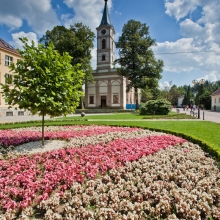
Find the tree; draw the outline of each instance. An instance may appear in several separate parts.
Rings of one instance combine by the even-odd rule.
[[[51,42],[53,43],[55,48],[61,55],[67,51],[72,58],[71,64],[73,65],[80,64],[82,69],[86,74],[85,76],[85,80],[92,82],[93,80],[91,63],[90,61],[92,57],[91,52],[92,48],[94,47],[93,43],[95,36],[95,34],[91,31],[89,27],[86,26],[81,23],[77,23],[73,25],[71,25],[69,29],[64,27],[65,26],[58,26],[54,27],[51,31],[47,30],[45,35],[40,39],[40,43],[43,43],[47,45],[50,41]]]
[[[127,92],[134,86],[135,94],[139,94],[138,93],[138,88],[142,89],[146,87],[152,88],[151,82],[155,80],[159,80],[161,77],[160,73],[162,72],[163,64],[163,60],[156,60],[153,53],[151,47],[156,45],[155,41],[149,35],[149,27],[146,26],[146,24],[142,24],[138,21],[133,20],[129,20],[127,24],[124,25],[122,32],[122,34],[119,38],[118,42],[116,42],[116,46],[119,50],[119,59],[115,59],[115,64],[119,63],[120,67],[119,66],[118,70],[119,75],[126,77],[130,82],[127,87]],[[137,95],[136,96],[136,109],[138,109],[138,99]]]
[[[151,99],[156,99],[158,95],[158,93],[157,95],[159,84],[158,86],[158,81],[156,79],[152,79],[150,80],[149,80],[145,87],[141,89],[141,102],[145,102],[144,103],[150,100]]]
[[[20,39],[24,45],[24,50],[18,50],[23,59],[19,60],[16,65],[13,62],[10,67],[14,74],[13,79],[13,83],[14,87],[12,89],[7,83],[1,85],[6,102],[11,106],[18,105],[19,108],[28,110],[33,114],[37,113],[42,116],[42,145],[44,145],[44,116],[49,115],[52,117],[64,115],[74,112],[78,104],[80,96],[82,95],[81,87],[84,74],[79,64],[74,66],[71,65],[71,56],[64,52],[62,57],[55,49],[52,43],[49,43],[47,49],[41,43],[36,47],[33,41],[29,47],[27,38],[22,39]]]
[[[186,105],[190,106],[190,105],[194,103],[192,103],[193,97],[193,93],[192,95],[190,84],[187,88],[187,92],[185,93],[184,98],[182,104],[182,105]]]
[[[48,42],[53,42],[54,45],[56,50],[58,50],[62,55],[64,52],[68,52],[71,57],[73,58],[71,62],[72,65],[80,64],[82,69],[85,73],[85,76],[83,84],[85,84],[85,81],[92,82],[93,82],[93,78],[92,71],[91,62],[90,62],[92,57],[91,52],[92,48],[94,47],[93,43],[95,36],[95,35],[91,30],[90,28],[86,26],[81,23],[77,23],[73,25],[71,25],[69,29],[64,27],[65,26],[58,26],[54,27],[52,31],[46,31],[46,33],[40,40],[41,44],[42,43],[48,44]],[[84,96],[80,97],[80,105],[82,109],[83,107],[83,97]]]

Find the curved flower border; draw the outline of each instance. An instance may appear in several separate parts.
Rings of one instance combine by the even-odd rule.
[[[65,148],[44,153],[29,155],[23,155],[7,160],[0,160],[0,213],[11,218],[21,216],[33,216],[36,204],[41,211],[45,215],[45,219],[60,219],[64,218],[81,219],[136,219],[156,216],[161,217],[177,216],[181,218],[191,219],[210,215],[214,217],[219,215],[218,203],[220,196],[219,190],[220,186],[219,174],[210,159],[206,159],[203,152],[198,153],[194,145],[187,143],[184,139],[170,135],[152,132],[136,128],[123,128],[103,126],[68,126],[61,129],[49,128],[48,137],[52,139],[60,138],[70,140]],[[36,133],[36,127],[28,130],[20,129],[5,132],[9,138],[22,133],[25,141],[32,140]],[[192,192],[199,182],[202,187],[198,192]],[[192,156],[195,152],[205,164],[201,164],[199,160]],[[189,204],[182,198],[190,193],[193,195],[188,198]],[[20,142],[15,143],[24,143],[22,137]],[[194,172],[194,168],[200,171]],[[79,144],[77,140],[83,141]],[[88,143],[90,137],[92,141]],[[199,191],[204,196],[199,195]],[[122,192],[122,197],[118,196]],[[176,214],[172,214],[173,209]],[[77,193],[74,192],[77,187]]]

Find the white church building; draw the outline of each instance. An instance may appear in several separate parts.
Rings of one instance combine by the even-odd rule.
[[[115,33],[114,28],[111,24],[108,10],[107,1],[109,0],[105,0],[105,4],[102,19],[100,25],[96,28],[97,32],[97,65],[96,70],[93,71],[94,83],[86,83],[85,88],[85,108],[108,108],[131,109],[135,109],[135,98],[134,89],[127,93],[126,92],[126,87],[128,83],[126,78],[118,75],[117,71],[114,67],[115,54],[114,51],[114,35]]]

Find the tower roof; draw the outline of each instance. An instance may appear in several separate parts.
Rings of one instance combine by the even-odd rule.
[[[111,26],[110,16],[109,15],[107,3],[108,0],[104,0],[105,2],[105,3],[102,19],[99,27],[103,25],[110,26]]]

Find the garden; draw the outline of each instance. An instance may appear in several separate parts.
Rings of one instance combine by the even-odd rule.
[[[192,129],[197,125],[209,127],[211,131],[219,126],[215,123],[192,121],[140,121],[141,117],[130,114],[105,115],[106,121],[104,121],[103,116],[86,116],[82,119],[75,117],[55,120],[45,121],[45,146],[41,146],[41,127],[35,126],[38,122],[20,123],[1,125],[0,136],[0,219],[114,219],[210,219],[220,219],[220,175],[218,166],[218,159],[210,155],[219,147],[217,143],[218,138],[213,135],[212,141],[208,135],[199,134],[203,131]],[[204,145],[206,150],[210,148],[210,154],[204,151]],[[136,118],[136,120],[129,121],[125,118]],[[111,121],[114,117],[117,121]]]

